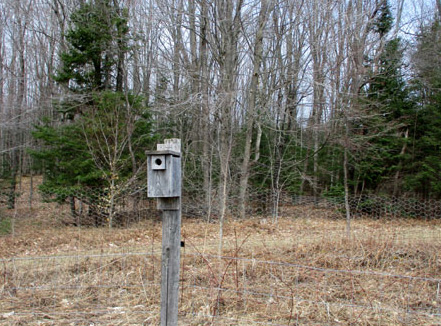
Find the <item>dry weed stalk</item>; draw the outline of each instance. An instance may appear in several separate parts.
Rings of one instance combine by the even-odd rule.
[[[347,241],[344,232],[344,220],[317,217],[324,212],[323,208],[306,212],[314,218],[280,218],[277,226],[260,219],[232,221],[224,226],[225,257],[217,256],[217,226],[196,220],[183,220],[186,245],[181,283],[180,321],[186,325],[325,325],[441,325],[440,285],[441,265],[441,221],[395,220],[386,221],[365,219],[353,220],[352,241]],[[125,229],[75,228],[53,222],[56,215],[63,213],[52,204],[42,212],[34,205],[35,216],[31,219],[17,218],[15,236],[0,238],[0,254],[2,267],[0,290],[0,324],[60,325],[96,323],[118,325],[157,324],[159,312],[159,284],[160,254],[155,245],[160,236],[160,222],[146,221]]]

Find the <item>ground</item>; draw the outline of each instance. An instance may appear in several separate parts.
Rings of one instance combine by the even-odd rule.
[[[201,219],[183,218],[182,236],[185,246],[181,252],[180,325],[441,325],[441,220],[359,218],[351,221],[351,237],[347,236],[345,219],[328,217],[329,212],[309,206],[284,207],[284,216],[276,220],[255,215],[245,220],[228,219],[225,225],[222,252],[219,256],[219,223],[206,223]],[[6,212],[12,220],[12,234],[0,236],[0,325],[158,325],[160,276],[161,220],[153,217],[122,228],[64,226],[57,218],[65,208],[52,203],[33,207],[22,207]]]

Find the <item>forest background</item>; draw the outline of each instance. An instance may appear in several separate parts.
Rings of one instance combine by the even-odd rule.
[[[441,1],[329,0],[296,1],[278,0],[87,0],[1,0],[0,5],[0,189],[10,208],[14,206],[20,176],[43,175],[42,193],[59,201],[67,200],[80,190],[101,189],[111,204],[121,193],[145,190],[145,151],[154,148],[156,142],[173,137],[182,139],[185,196],[199,200],[207,215],[217,214],[222,219],[229,210],[240,218],[262,193],[275,207],[284,193],[315,196],[341,196],[348,203],[349,196],[368,194],[436,199],[441,195]]]

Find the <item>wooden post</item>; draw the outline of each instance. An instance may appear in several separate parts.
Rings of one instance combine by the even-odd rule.
[[[166,139],[164,144],[157,144],[157,151],[147,153],[148,171],[148,196],[158,198],[158,209],[162,211],[163,222],[162,235],[161,287],[161,326],[177,326],[178,322],[179,277],[180,267],[181,225],[181,150],[180,139]]]
[[[174,210],[170,210],[167,208],[162,211],[163,218],[162,241],[161,293],[161,326],[176,326],[178,323],[178,310],[179,288],[180,256],[180,250],[181,238],[180,234],[181,226],[181,213],[180,209]],[[161,198],[157,201],[167,204],[174,201],[174,199],[169,199]],[[180,198],[177,198],[173,204],[180,207]]]

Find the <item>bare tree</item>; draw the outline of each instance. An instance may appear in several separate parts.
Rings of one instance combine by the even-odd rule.
[[[267,0],[262,0],[260,4],[260,9],[257,24],[257,28],[253,48],[253,53],[251,59],[253,66],[250,84],[248,92],[249,94],[247,102],[247,110],[245,118],[246,123],[245,124],[246,131],[242,165],[241,169],[239,189],[239,201],[240,217],[245,219],[246,213],[246,199],[250,170],[249,163],[250,165],[251,152],[253,133],[253,129],[256,118],[256,111],[257,101],[260,72],[260,68],[264,59],[263,56],[263,50],[264,32],[269,14],[269,10],[270,2]]]
[[[211,35],[213,47],[213,57],[219,67],[219,71],[217,89],[218,96],[216,117],[217,123],[218,150],[220,169],[219,196],[219,209],[220,231],[219,254],[222,254],[223,230],[223,226],[226,215],[230,175],[230,163],[234,138],[233,137],[233,117],[234,109],[237,105],[236,91],[239,63],[239,45],[241,26],[242,11],[244,3],[242,0],[237,1],[225,0],[218,0],[214,2],[213,15],[213,26]]]

